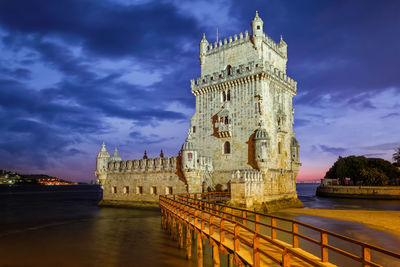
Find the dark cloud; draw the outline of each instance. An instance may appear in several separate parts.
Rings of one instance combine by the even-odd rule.
[[[400,113],[398,112],[390,112],[392,113],[388,113],[387,115],[380,117],[383,119],[395,117],[399,117],[400,115]]]
[[[347,149],[339,147],[331,147],[324,145],[319,145],[320,149],[324,152],[326,152],[330,153],[334,155],[341,155],[347,151]]]
[[[181,47],[181,42],[197,36],[199,31],[194,19],[180,14],[174,5],[164,2],[160,2],[120,6],[110,1],[65,0],[55,1],[25,0],[17,0],[15,1],[0,1],[0,23],[5,29],[14,34],[25,34],[34,35],[40,38],[46,36],[54,36],[74,45],[82,45],[88,53],[109,57],[132,56],[143,58],[149,57],[156,62],[164,59],[166,54],[172,58]]]
[[[400,146],[400,142],[392,142],[390,143],[383,143],[376,145],[363,147],[364,149],[371,150],[393,150]]]
[[[141,133],[137,131],[134,131],[129,134],[129,135],[132,139],[134,141],[137,143],[142,143],[148,145],[154,144],[158,144],[163,142],[172,140],[175,138],[166,138],[160,137],[160,136],[155,134],[151,134],[148,136]]]

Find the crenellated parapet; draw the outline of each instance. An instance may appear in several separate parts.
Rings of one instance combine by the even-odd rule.
[[[108,173],[127,172],[147,172],[170,171],[175,171],[178,167],[178,157],[164,157],[162,158],[152,158],[136,160],[132,160],[113,162],[108,162]]]
[[[263,183],[263,179],[262,174],[260,171],[253,169],[246,169],[244,170],[238,170],[232,171],[232,177],[231,182],[240,183]]]
[[[247,42],[251,41],[252,36],[248,34],[250,32],[246,30],[244,33],[242,32],[233,36],[229,36],[229,37],[207,45],[205,48],[205,55],[211,55],[215,53],[218,53],[224,50],[229,49],[235,46],[243,44]],[[262,37],[262,41],[278,54],[282,56],[282,57],[286,57],[286,54],[281,43],[276,43],[274,40],[264,33],[263,33]]]
[[[220,72],[216,72],[211,75],[205,75],[196,79],[197,80],[191,79],[191,90],[194,95],[199,95],[213,89],[219,90],[230,87],[235,84],[239,83],[240,84],[249,82],[259,78],[269,78],[283,84],[295,93],[297,90],[297,83],[284,72],[274,66],[267,61],[263,62],[259,61],[257,62],[253,61],[246,64],[242,64],[238,66],[232,66],[228,69],[221,70]]]

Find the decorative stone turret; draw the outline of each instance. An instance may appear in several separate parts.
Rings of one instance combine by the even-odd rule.
[[[270,139],[266,129],[260,126],[256,131],[254,135],[253,139],[255,146],[255,160],[259,169],[259,170],[264,171],[267,169],[269,157],[270,143]]]
[[[200,42],[200,54],[199,56],[201,67],[204,63],[205,59],[205,55],[206,55],[209,43],[206,38],[205,35],[205,33],[203,33],[203,37],[201,41]]]
[[[190,132],[187,137],[186,141],[182,147],[182,165],[183,169],[188,170],[192,170],[196,169],[197,165],[197,151],[192,141],[192,138]]]
[[[105,145],[105,144],[103,141],[101,151],[97,154],[96,161],[96,170],[95,174],[97,177],[97,183],[101,184],[102,188],[104,185],[104,183],[107,177],[108,166],[108,162],[110,158],[110,154],[107,151]]]
[[[258,11],[256,11],[256,15],[251,24],[252,26],[252,40],[254,45],[257,50],[261,49],[262,42],[264,37],[263,28],[263,23],[262,19],[258,16]]]
[[[120,156],[118,155],[118,151],[116,147],[115,150],[113,157],[111,157],[109,161],[112,162],[118,162],[122,160]]]
[[[280,41],[278,45],[281,52],[283,56],[285,56],[287,59],[287,45],[285,41],[283,39],[282,34],[281,37]]]

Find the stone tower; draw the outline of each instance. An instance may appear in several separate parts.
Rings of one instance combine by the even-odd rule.
[[[110,154],[107,151],[105,145],[105,144],[103,141],[102,147],[100,151],[97,155],[96,160],[96,170],[95,174],[97,177],[97,183],[100,184],[102,185],[100,186],[104,186],[105,181],[107,177],[107,174],[108,162],[110,158]]]
[[[281,39],[279,43],[275,42],[263,32],[263,22],[257,12],[251,24],[251,35],[247,32],[210,44],[204,34],[200,44],[200,58],[201,77],[191,81],[191,90],[196,98],[196,111],[191,120],[189,132],[191,146],[196,148],[198,157],[208,157],[212,159],[213,171],[211,178],[214,185],[231,183],[236,188],[241,186],[246,188],[241,195],[237,196],[237,201],[243,204],[250,203],[247,199],[252,198],[251,203],[261,203],[279,199],[297,199],[295,181],[300,164],[298,154],[298,144],[294,136],[293,127],[293,113],[292,98],[296,95],[297,83],[286,74],[287,54],[287,44]],[[245,184],[257,181],[258,184],[262,184],[262,195],[255,199],[251,187]]]

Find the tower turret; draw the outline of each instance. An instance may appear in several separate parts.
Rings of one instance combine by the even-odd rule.
[[[206,53],[208,45],[209,45],[209,43],[206,38],[205,35],[205,33],[203,33],[203,37],[201,41],[200,42],[200,50],[199,48],[200,53],[199,57],[201,66],[204,64],[205,58]]]
[[[190,133],[189,133],[185,143],[183,144],[182,149],[182,167],[187,170],[192,170],[196,168],[197,166],[197,151],[192,141],[192,138]]]
[[[263,21],[258,15],[258,11],[256,11],[256,15],[251,24],[252,26],[252,40],[254,45],[256,49],[261,49],[262,41],[264,36],[263,27]]]
[[[270,140],[270,139],[266,129],[260,126],[256,131],[253,138],[255,145],[255,154],[254,154],[257,165],[260,170],[268,168],[267,167],[268,162],[269,158]]]
[[[287,45],[285,41],[283,39],[282,34],[281,37],[280,41],[278,45],[280,50],[285,57],[287,58]]]
[[[103,186],[107,177],[108,166],[108,162],[110,158],[110,154],[107,151],[105,145],[105,144],[103,141],[101,151],[97,154],[96,161],[96,170],[95,174],[97,177],[97,183],[101,184],[101,186]]]
[[[110,158],[111,163],[112,162],[115,162],[122,161],[121,157],[119,156],[117,148],[115,148],[115,151],[113,157]]]

